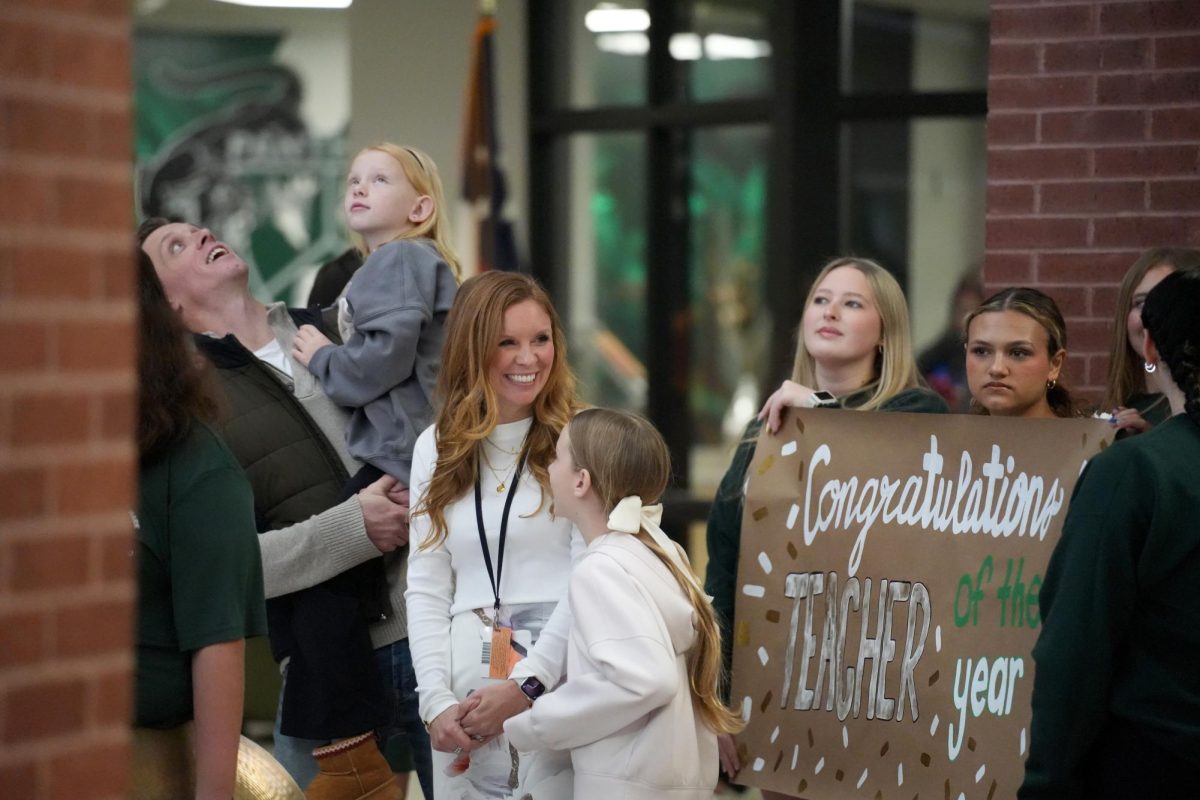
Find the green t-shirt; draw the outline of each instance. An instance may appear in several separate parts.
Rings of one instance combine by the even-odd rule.
[[[1136,409],[1145,420],[1154,426],[1164,423],[1171,415],[1171,409],[1166,397],[1160,393],[1136,393],[1128,398],[1127,406]]]
[[[257,540],[252,492],[239,465],[220,439],[207,427],[197,423],[184,441],[141,470],[137,522],[139,588],[136,725],[161,729],[179,725],[193,718],[191,663],[193,651],[205,646],[265,634],[266,624],[261,558]]]

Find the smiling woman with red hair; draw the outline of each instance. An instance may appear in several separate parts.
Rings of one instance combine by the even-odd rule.
[[[511,272],[485,272],[464,282],[449,313],[437,394],[439,406],[435,424],[419,435],[413,455],[411,552],[406,596],[410,639],[423,720],[429,728],[434,755],[434,795],[440,798],[570,797],[571,773],[566,753],[515,753],[502,733],[503,720],[520,712],[561,678],[565,665],[568,616],[554,610],[566,591],[572,560],[584,548],[570,521],[552,513],[548,472],[559,434],[577,408],[574,378],[566,363],[566,342],[555,310],[546,292],[529,276]],[[525,656],[514,669],[515,652]]]

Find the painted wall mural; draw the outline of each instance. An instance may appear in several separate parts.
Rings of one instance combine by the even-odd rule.
[[[313,122],[303,114],[306,86],[300,74],[277,57],[285,41],[284,35],[171,32],[137,32],[134,62],[136,118],[137,196],[140,215],[176,218],[206,227],[237,250],[251,268],[251,290],[259,297],[301,302],[312,269],[344,251],[348,244],[341,218],[341,189],[346,160],[346,120],[329,135],[319,135]]]

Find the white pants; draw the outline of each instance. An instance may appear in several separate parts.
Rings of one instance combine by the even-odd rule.
[[[462,775],[448,776],[445,769],[454,761],[454,754],[432,751],[435,800],[486,800],[529,797],[533,800],[571,800],[573,778],[568,751],[539,751],[518,754],[502,735],[470,753],[470,767]],[[481,661],[481,643],[490,637],[490,629],[473,610],[454,615],[451,621],[451,689],[461,702],[473,690],[500,682],[486,677],[487,664]],[[516,606],[504,609],[511,617],[512,627],[517,631],[528,630],[534,643],[554,610],[555,602]]]

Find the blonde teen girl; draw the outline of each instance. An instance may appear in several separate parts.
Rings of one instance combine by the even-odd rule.
[[[746,476],[761,425],[776,433],[785,406],[825,406],[861,411],[947,413],[945,400],[922,384],[912,352],[907,302],[896,279],[877,262],[858,258],[837,258],[826,265],[817,276],[809,292],[800,324],[793,374],[768,399],[755,422],[750,425],[716,493],[708,521],[708,565],[705,584],[721,621],[726,669],[732,659],[729,638],[734,616],[734,597]],[[731,736],[722,736],[719,743],[722,768],[733,778],[741,766]],[[786,796],[766,791],[763,798]]]

